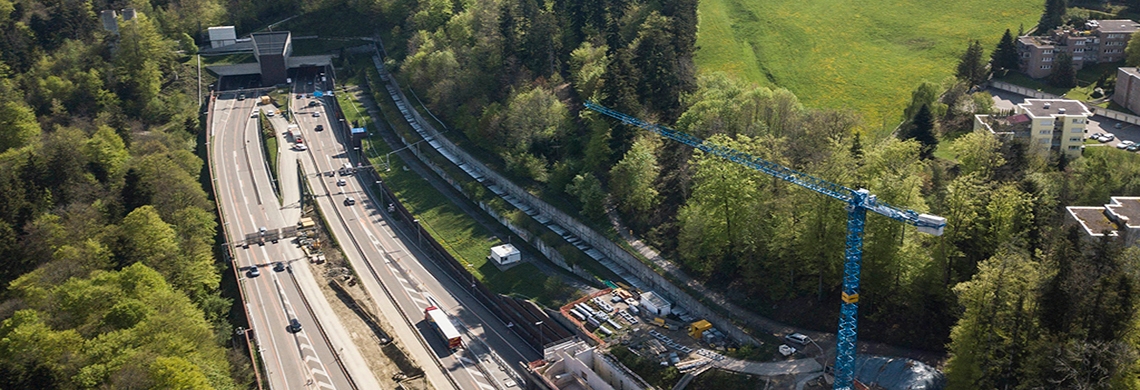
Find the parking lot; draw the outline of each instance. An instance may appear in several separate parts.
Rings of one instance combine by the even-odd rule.
[[[1090,118],[1085,134],[1086,138],[1098,133],[1110,133],[1114,135],[1114,139],[1108,142],[1104,142],[1099,145],[1115,147],[1123,141],[1132,141],[1140,144],[1140,125],[1136,125],[1125,122],[1119,121],[1100,115],[1095,115]],[[993,96],[996,110],[1013,110],[1017,104],[1024,103],[1026,97],[1009,92],[990,88],[985,91],[989,93]],[[1087,146],[1095,146],[1091,144]]]

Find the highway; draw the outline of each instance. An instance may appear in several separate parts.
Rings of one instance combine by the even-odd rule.
[[[517,362],[536,360],[540,355],[466,292],[470,287],[470,281],[454,281],[416,248],[420,236],[408,237],[405,229],[408,221],[392,223],[381,209],[378,194],[374,193],[375,186],[366,175],[327,175],[351,160],[349,156],[360,152],[347,149],[349,132],[324,110],[334,97],[319,98],[321,105],[310,107],[315,75],[298,77],[293,95],[296,119],[308,145],[309,158],[302,159],[310,186],[333,231],[361,280],[363,286],[376,302],[389,302],[381,311],[396,328],[394,334],[426,372],[430,383],[436,388],[485,389],[521,389],[521,376],[516,372]],[[463,335],[465,346],[455,353],[447,349],[442,338],[424,319],[423,311],[429,304],[429,297],[452,317],[453,322]],[[409,324],[415,328],[412,334],[398,324]],[[349,206],[344,202],[350,196],[357,202]],[[446,378],[435,371],[441,366],[446,372]],[[316,125],[324,125],[325,131],[315,132]],[[296,94],[306,95],[298,100]],[[401,312],[408,322],[399,317]]]
[[[287,238],[276,243],[254,244],[246,248],[238,244],[264,227],[271,231],[296,224],[299,217],[299,191],[285,190],[280,204],[273,189],[282,183],[273,183],[269,175],[258,132],[256,93],[246,92],[250,97],[239,101],[233,92],[217,94],[212,105],[208,134],[214,188],[223,218],[223,229],[234,265],[241,268],[239,280],[253,337],[270,389],[379,389],[378,383],[320,291],[302,251]],[[290,150],[280,150],[281,160],[290,165],[281,165],[283,187],[297,186],[297,176],[286,171],[296,171],[295,158]],[[300,330],[290,329],[289,322],[295,318],[301,326]],[[260,275],[254,276],[250,270],[256,267]],[[282,262],[283,268],[274,267],[275,262]],[[291,146],[282,139],[283,149]]]

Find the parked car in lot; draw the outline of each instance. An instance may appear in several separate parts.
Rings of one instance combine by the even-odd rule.
[[[1118,122],[1114,124],[1114,128],[1116,129],[1120,129],[1123,128],[1123,123],[1119,122]]]
[[[1136,144],[1132,141],[1127,140],[1123,140],[1117,144],[1115,148],[1122,149],[1126,149],[1127,147]]]
[[[1099,140],[1103,135],[1103,133],[1093,133],[1086,138],[1088,139],[1095,140],[1099,141]]]
[[[809,337],[803,334],[799,333],[792,333],[784,337],[785,341],[791,344],[802,345],[800,346],[807,345],[811,341]]]
[[[1125,148],[1126,151],[1133,152],[1140,151],[1140,144],[1134,143]]]
[[[1115,138],[1114,134],[1110,133],[1103,133],[1098,140],[1103,143],[1106,143],[1114,140]]]

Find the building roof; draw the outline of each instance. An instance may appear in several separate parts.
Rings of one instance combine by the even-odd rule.
[[[1130,228],[1140,228],[1140,197],[1111,197],[1113,203],[1105,205],[1105,209],[1116,217],[1114,219]]]
[[[1130,76],[1135,77],[1140,77],[1140,70],[1136,67],[1119,67],[1118,70],[1127,74]]]
[[[255,56],[274,55],[284,55],[286,43],[288,42],[291,33],[286,31],[284,32],[266,32],[252,33],[251,36],[254,42]]]
[[[1131,20],[1125,19],[1120,19],[1116,20],[1094,20],[1089,22],[1096,22],[1099,26],[1100,31],[1104,33],[1132,33],[1140,30],[1140,24]]]
[[[1014,115],[1007,118],[1006,119],[1009,123],[1014,124],[1018,124],[1032,121],[1026,114],[1017,114],[1019,115]]]
[[[1075,100],[1059,99],[1026,99],[1024,103],[1017,105],[1020,107],[1032,117],[1049,117],[1058,115],[1075,116],[1081,115],[1088,116],[1093,115],[1083,103]]]
[[[506,244],[497,246],[491,248],[491,250],[496,256],[504,258],[512,254],[520,252],[511,244]]]
[[[1051,40],[1044,37],[1034,36],[1022,36],[1017,38],[1019,42],[1025,45],[1032,46],[1040,48],[1052,48],[1054,44]]]
[[[654,306],[658,308],[662,308],[667,306],[671,306],[671,303],[670,303],[658,295],[651,291],[641,294],[641,300],[650,302]]]
[[[234,26],[217,26],[213,27],[208,27],[208,34],[211,41],[222,40],[236,40],[236,31]]]
[[[1078,221],[1090,236],[1101,236],[1107,231],[1110,235],[1114,235],[1118,229],[1117,225],[1107,218],[1104,207],[1076,206],[1070,206],[1065,208],[1077,222]]]

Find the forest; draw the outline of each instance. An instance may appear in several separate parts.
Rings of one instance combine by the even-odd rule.
[[[448,133],[521,183],[605,231],[608,209],[693,276],[761,314],[799,326],[832,332],[837,314],[846,218],[841,203],[582,110],[589,100],[854,188],[867,188],[887,203],[948,218],[947,234],[935,238],[876,215],[868,218],[859,338],[948,354],[945,369],[952,388],[1137,388],[1136,301],[1140,251],[1111,240],[1091,241],[1064,223],[1064,206],[1106,204],[1110,196],[1140,194],[1140,158],[1108,148],[1089,148],[1079,160],[1030,153],[1026,145],[970,132],[972,114],[994,111],[988,97],[958,79],[917,84],[896,136],[878,139],[856,111],[804,107],[790,91],[750,85],[721,74],[701,74],[693,63],[697,30],[697,0],[347,0],[259,2],[250,0],[92,1],[0,0],[0,127],[0,283],[0,388],[148,387],[153,388],[237,388],[253,383],[248,358],[230,346],[232,301],[220,294],[223,269],[214,245],[218,227],[199,150],[202,127],[194,97],[198,85],[189,61],[207,26],[232,23],[243,34],[295,14],[341,8],[372,22],[352,28],[358,35],[384,37],[390,66],[453,131]],[[99,10],[137,8],[139,16],[112,35],[101,28]]]

